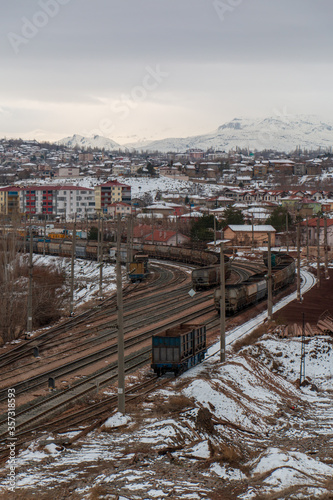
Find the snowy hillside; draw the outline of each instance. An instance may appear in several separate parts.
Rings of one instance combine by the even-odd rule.
[[[273,149],[288,152],[294,150],[299,146],[303,149],[315,149],[322,148],[326,150],[333,145],[333,125],[325,122],[315,116],[294,116],[271,117],[263,119],[242,119],[236,118],[222,125],[214,132],[203,135],[184,138],[170,138],[151,142],[145,145],[146,149],[151,150],[183,152],[192,148],[199,148],[205,150],[212,148],[216,150],[228,151],[237,147],[253,150]],[[126,144],[126,146],[135,148],[136,144]]]
[[[67,147],[96,148],[110,150],[122,148],[167,152],[184,152],[189,149],[196,148],[206,150],[210,148],[222,151],[228,151],[237,147],[261,150],[270,149],[289,152],[294,150],[299,146],[303,149],[316,150],[320,148],[327,150],[333,146],[333,124],[327,123],[316,116],[298,115],[284,115],[280,117],[279,115],[260,119],[253,119],[235,118],[231,121],[223,124],[215,131],[208,134],[183,138],[167,138],[162,140],[133,142],[124,145],[120,145],[111,139],[97,135],[90,137],[75,135],[61,140],[56,143]]]
[[[73,148],[77,146],[80,148],[96,148],[100,150],[102,149],[109,150],[118,149],[121,147],[116,142],[110,139],[97,135],[90,137],[86,137],[76,134],[71,137],[69,137],[59,140],[56,144],[66,147]]]

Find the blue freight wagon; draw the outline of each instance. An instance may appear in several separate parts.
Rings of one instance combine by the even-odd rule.
[[[155,373],[159,376],[167,372],[174,372],[175,375],[179,374],[200,363],[203,359],[207,350],[206,345],[206,327],[203,325],[185,323],[167,330],[152,337],[152,367]]]

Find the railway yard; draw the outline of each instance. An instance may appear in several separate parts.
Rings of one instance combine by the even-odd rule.
[[[123,288],[126,386],[126,416],[117,413],[117,311],[115,294],[94,303],[92,307],[15,345],[7,346],[0,351],[0,406],[1,410],[0,433],[2,477],[6,475],[5,463],[8,456],[6,411],[8,388],[16,388],[17,488],[13,494],[0,489],[0,498],[87,498],[134,499],[185,498],[232,499],[279,498],[278,491],[290,488],[290,495],[305,494],[297,498],[328,498],[333,474],[332,337],[322,336],[306,340],[310,361],[307,386],[301,389],[296,384],[301,339],[292,339],[292,349],[287,340],[277,338],[273,329],[281,322],[301,321],[304,310],[313,324],[325,310],[330,310],[333,287],[333,272],[317,289],[312,272],[302,271],[303,304],[296,303],[295,283],[274,296],[273,322],[267,323],[266,301],[260,302],[227,318],[227,361],[221,365],[218,353],[220,322],[213,300],[214,289],[203,290],[190,297],[192,266],[153,260],[150,265],[151,273],[145,282],[127,285]],[[208,355],[203,363],[176,378],[168,376],[157,378],[150,369],[152,336],[180,324],[199,321],[207,327]],[[265,269],[261,262],[233,261],[227,284],[238,284]],[[323,374],[311,365],[311,361],[322,357]],[[50,377],[55,383],[55,389],[50,392],[48,385]]]

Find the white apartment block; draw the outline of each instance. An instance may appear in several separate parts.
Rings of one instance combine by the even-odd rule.
[[[80,218],[91,215],[95,213],[95,199],[94,190],[78,186],[63,185],[63,186],[52,186],[33,186],[25,187],[20,189],[20,209],[22,213],[30,214],[34,215],[45,214],[51,217],[60,216],[60,217],[73,218],[75,214]]]

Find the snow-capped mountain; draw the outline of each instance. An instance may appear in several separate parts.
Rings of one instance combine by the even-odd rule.
[[[169,138],[146,143],[144,149],[151,150],[158,150],[164,152],[184,152],[188,149],[197,148],[205,150],[211,148],[222,151],[228,151],[237,147],[261,150],[270,149],[289,152],[294,150],[299,146],[303,149],[315,150],[320,147],[326,150],[333,146],[333,125],[325,122],[315,116],[307,116],[303,115],[297,116],[287,115],[260,119],[248,119],[236,118],[222,125],[215,131],[208,134],[183,138]],[[143,148],[143,144],[130,143],[126,147],[139,149]]]
[[[121,146],[114,141],[108,138],[97,135],[90,137],[86,137],[76,134],[71,137],[69,137],[59,140],[56,144],[71,148],[77,146],[80,148],[95,148],[99,149],[112,150],[121,148]]]
[[[310,150],[316,150],[320,148],[327,150],[333,146],[333,124],[325,122],[316,116],[297,115],[285,115],[259,119],[236,118],[220,126],[216,131],[203,135],[180,138],[167,138],[162,140],[133,142],[124,145],[120,145],[111,139],[96,135],[88,138],[78,135],[59,140],[57,144],[69,147],[95,148],[109,150],[126,148],[131,149],[167,152],[184,152],[189,149],[199,149],[206,150],[210,148],[220,151],[227,151],[237,148],[247,148],[251,150],[258,150],[269,149],[288,152],[292,151],[299,147]]]

